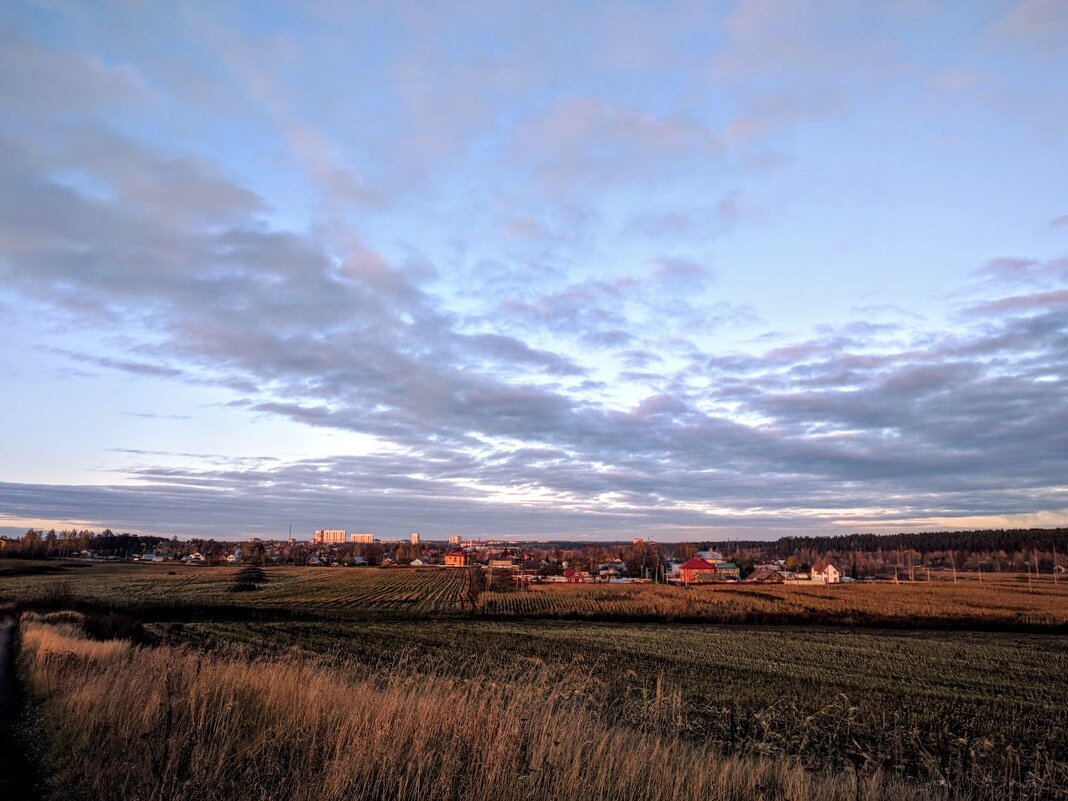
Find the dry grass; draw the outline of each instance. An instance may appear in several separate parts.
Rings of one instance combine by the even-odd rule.
[[[686,588],[660,585],[535,585],[528,590],[482,592],[473,611],[467,571],[430,568],[266,568],[267,580],[255,592],[233,593],[237,568],[125,564],[96,564],[56,573],[0,576],[0,600],[45,608],[70,608],[78,601],[136,614],[152,608],[178,619],[191,610],[199,614],[222,610],[354,619],[381,617],[437,618],[478,616],[492,618],[567,618],[592,620],[699,621],[727,623],[780,623],[1068,631],[1068,577],[1056,584],[1048,574],[1030,583],[1024,574],[961,574],[959,583],[942,577],[930,582],[869,582],[833,585],[717,585]]]
[[[814,801],[937,799],[952,797],[946,790],[918,787],[876,772],[861,777],[858,789],[852,772],[813,773],[786,759],[726,757],[670,735],[671,698],[658,694],[648,702],[646,730],[612,726],[592,709],[580,683],[558,683],[536,669],[520,682],[462,681],[395,670],[373,677],[354,678],[341,669],[326,670],[307,658],[248,661],[235,655],[207,655],[173,647],[146,649],[115,641],[95,642],[80,638],[71,616],[23,619],[21,664],[32,691],[40,698],[51,741],[54,784],[79,798],[172,799],[417,799],[492,800],[533,799],[767,800]]]
[[[175,564],[125,564],[76,565],[59,572],[0,575],[0,599],[26,604],[66,606],[73,602],[85,602],[119,608],[172,607],[178,606],[263,608],[308,610],[340,616],[367,613],[428,616],[464,614],[471,610],[467,571],[432,568],[361,568],[265,567],[266,580],[253,592],[234,593],[233,588],[243,568],[190,566]],[[63,565],[50,565],[57,570]]]
[[[78,615],[74,613],[56,613],[44,616],[28,613],[22,617],[21,644],[22,653],[29,659],[38,660],[43,664],[52,664],[63,661],[73,666],[83,663],[91,669],[96,662],[109,664],[128,655],[132,643],[122,640],[92,641],[86,638]],[[32,663],[29,667],[35,672],[38,666]]]
[[[1055,584],[1048,575],[1030,584],[1025,576],[985,576],[981,582],[972,574],[955,583],[945,580],[900,583],[881,582],[829,585],[711,585],[686,588],[657,585],[624,585],[548,584],[511,592],[484,592],[479,598],[479,613],[493,617],[549,617],[591,619],[626,619],[649,618],[751,623],[774,622],[898,625],[996,626],[1005,627],[1054,628],[1068,626],[1068,579]]]

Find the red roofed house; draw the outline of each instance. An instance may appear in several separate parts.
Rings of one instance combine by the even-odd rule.
[[[679,568],[679,575],[682,582],[685,583],[708,581],[715,578],[716,570],[716,565],[699,558],[695,557],[682,564]]]

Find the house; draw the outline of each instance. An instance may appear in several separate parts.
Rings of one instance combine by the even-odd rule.
[[[462,551],[447,552],[444,558],[444,563],[446,567],[463,567],[468,565],[468,556]]]
[[[410,561],[410,566],[415,567],[421,567],[426,565],[421,559],[417,558]]]
[[[736,563],[723,561],[717,561],[715,565],[721,578],[728,580],[739,580],[740,576],[740,569]]]
[[[694,556],[705,561],[714,563],[725,560],[723,554],[717,551],[698,551]]]
[[[714,581],[717,577],[717,565],[697,557],[693,557],[679,567],[679,572],[680,580],[684,583],[703,582]]]
[[[182,561],[187,564],[204,564],[206,561],[205,557],[198,551],[195,551],[183,557]]]
[[[817,582],[828,583],[826,584],[839,583],[842,581],[842,574],[841,570],[827,560],[823,559],[812,566],[811,573],[811,580]]]
[[[777,570],[766,568],[762,568],[754,571],[746,580],[749,583],[772,584],[780,584],[784,583],[784,576]]]
[[[776,560],[774,561],[767,561],[754,564],[754,570],[758,570],[765,569],[778,571],[783,569],[784,560]]]

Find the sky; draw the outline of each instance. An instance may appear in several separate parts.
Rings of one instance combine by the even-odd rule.
[[[508,2],[13,2],[0,8],[0,531],[81,526],[220,539],[341,528],[383,535],[689,540],[774,538],[782,535],[1068,525],[1068,4],[1057,0],[950,2]]]

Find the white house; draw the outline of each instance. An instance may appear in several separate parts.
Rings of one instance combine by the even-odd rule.
[[[827,560],[820,560],[811,568],[811,580],[815,582],[820,582],[829,584],[842,582],[842,574],[841,570]]]

